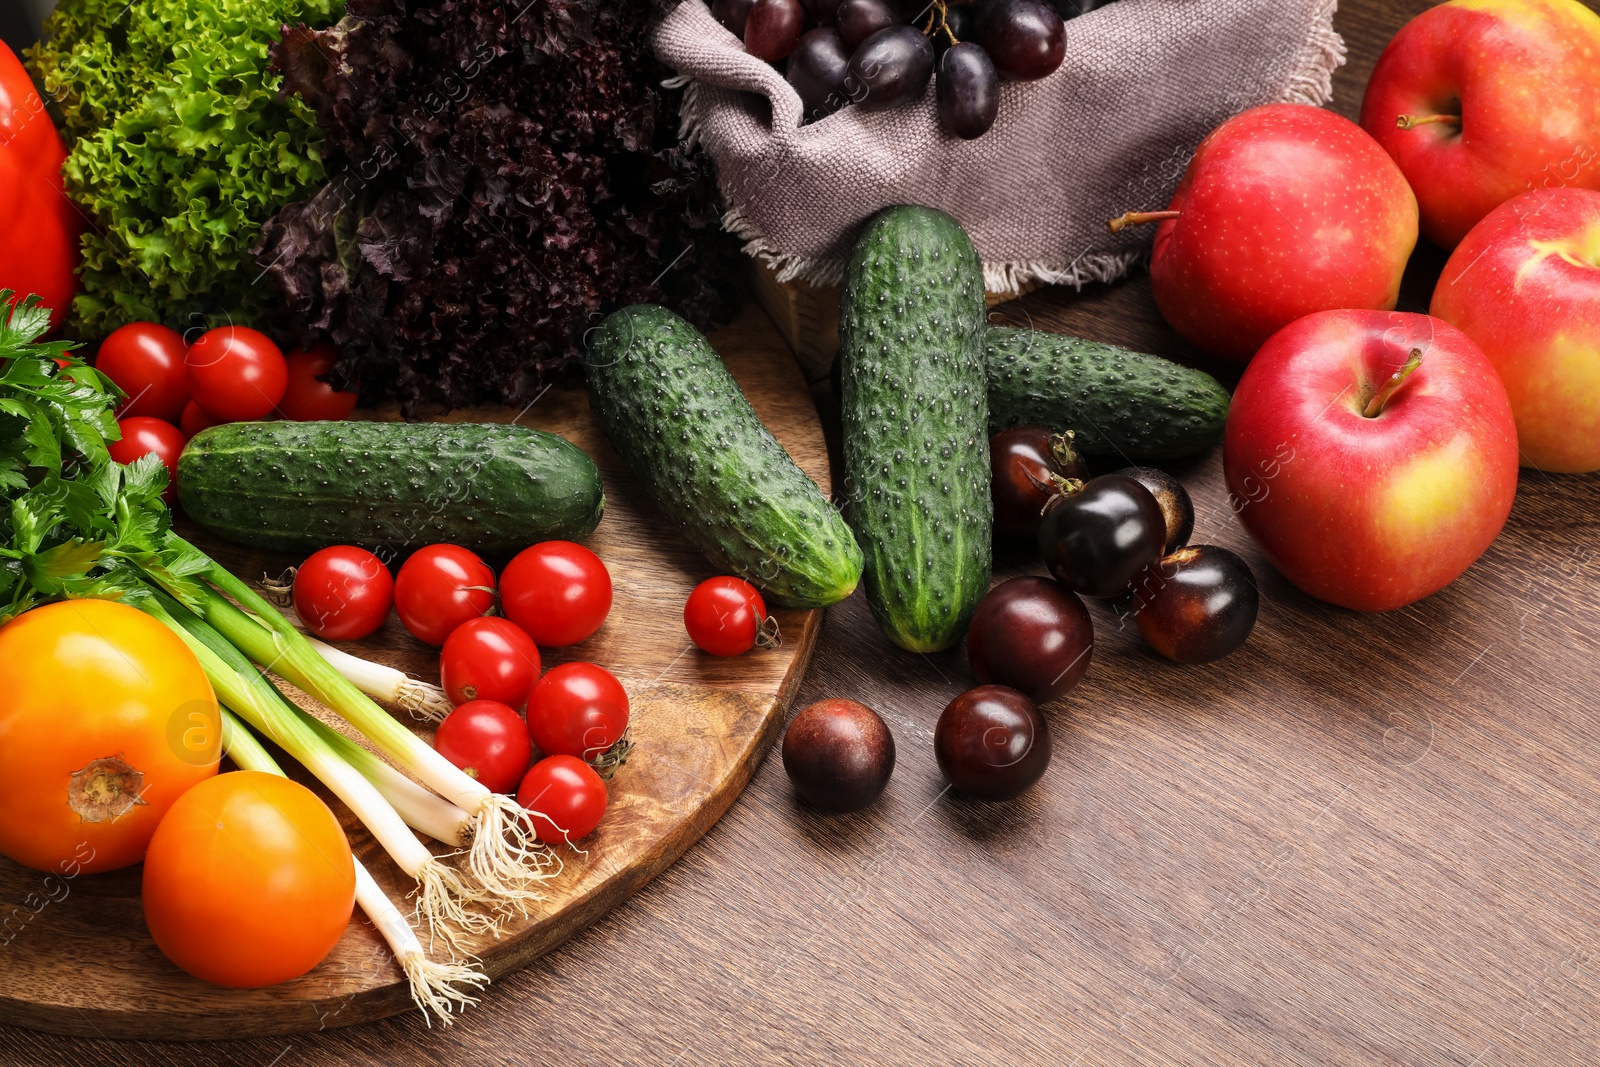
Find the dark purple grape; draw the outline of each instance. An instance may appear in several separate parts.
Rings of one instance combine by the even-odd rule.
[[[892,734],[879,716],[865,705],[847,699],[829,699],[812,704],[797,715],[786,731],[782,745],[783,764],[799,798],[816,809],[835,812],[855,811],[867,806],[881,794],[891,776],[895,762],[895,746]]]
[[[731,32],[742,39],[744,35],[749,14],[756,0],[713,0],[712,12],[719,22]]]
[[[1003,801],[1015,798],[1037,782],[1047,768],[1051,754],[1048,730],[1032,701],[1016,690],[995,684],[971,689],[951,702],[940,716],[935,729],[935,755],[942,772],[956,790],[978,801]]]
[[[1197,545],[1179,549],[1152,567],[1136,586],[1133,611],[1140,631],[1151,647],[1161,655],[1178,663],[1205,663],[1223,657],[1241,646],[1253,628],[1259,608],[1259,595],[1254,576],[1247,564],[1238,555],[1217,546]]]
[[[1056,496],[1047,506],[1039,535],[1041,554],[1052,575],[1066,587],[1083,595],[1105,598],[1123,595],[1144,570],[1159,560],[1167,536],[1165,518],[1153,495],[1138,481],[1112,473],[1092,479],[1076,492]]]
[[[757,0],[749,13],[743,37],[746,49],[751,55],[768,62],[777,62],[790,54],[799,43],[803,30],[805,14],[799,0]]]
[[[1044,506],[1057,491],[1055,478],[1085,480],[1088,476],[1087,465],[1073,448],[1071,431],[1058,435],[1043,427],[1017,427],[996,433],[990,440],[991,480],[995,531],[1003,535],[1037,540]],[[943,107],[944,76],[941,72],[939,85],[941,112]]]
[[[1094,647],[1093,622],[1081,599],[1055,581],[1035,575],[1010,579],[991,590],[979,603],[967,633],[968,659],[979,682],[1015,688],[1040,704],[1053,700],[1070,691],[1087,671]]]
[[[1146,487],[1155,498],[1163,513],[1167,532],[1163,553],[1170,553],[1186,544],[1193,531],[1194,511],[1190,497],[1181,482],[1165,471],[1148,467],[1128,467],[1113,473],[1134,479]]]
[[[933,48],[925,36],[914,27],[907,24],[898,24],[874,33],[856,49],[850,60],[846,94],[862,108],[869,110],[886,109],[921,97],[932,75],[934,58]]]
[[[885,0],[845,0],[837,6],[835,16],[838,30],[847,48],[853,50],[859,47],[865,40],[881,30],[901,23],[901,18],[892,5]]]
[[[807,119],[818,118],[834,110],[846,101],[845,82],[848,74],[849,54],[836,30],[832,28],[818,28],[807,32],[787,62],[786,77],[801,98]]]
[[[948,48],[940,61],[936,87],[938,108],[941,123],[948,132],[967,140],[975,139],[988,131],[994,122],[998,110],[999,78],[986,52],[976,43],[963,42]]]
[[[1035,80],[1049,75],[1059,67],[1065,54],[1065,31],[1061,16],[1045,0],[989,0],[980,11],[977,40],[988,53],[1001,78],[1015,81]]]

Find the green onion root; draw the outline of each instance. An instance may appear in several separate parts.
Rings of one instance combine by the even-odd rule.
[[[452,1013],[478,1003],[466,990],[480,990],[489,984],[488,977],[469,963],[438,963],[427,956],[414,930],[358,858],[353,856],[357,903],[389,945],[407,978],[412,1001],[423,1013],[426,1025],[431,1029],[432,1016],[436,1014],[444,1027],[453,1024]],[[239,768],[284,776],[284,772],[261,744],[231,712],[222,709],[224,748]]]

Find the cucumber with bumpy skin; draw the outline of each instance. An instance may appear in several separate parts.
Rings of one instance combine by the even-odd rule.
[[[544,539],[584,540],[601,519],[604,501],[598,469],[585,451],[561,437],[526,427],[503,424],[283,421],[223,424],[203,431],[188,442],[179,460],[179,498],[189,516],[210,532],[250,547],[303,552],[337,544],[404,550],[447,541],[491,556],[507,555]]]
[[[691,324],[665,308],[637,304],[612,313],[595,332],[585,361],[591,404],[613,446],[643,482],[666,517],[721,570],[753,582],[777,605],[820,608],[852,594],[861,576],[861,552],[843,517],[768,431],[707,341]]]
[[[852,253],[841,300],[840,372],[847,513],[864,549],[867,600],[881,628],[895,643],[914,652],[947,648],[959,639],[990,582],[992,510],[989,482],[988,413],[983,347],[985,312],[983,277],[974,246],[954,218],[922,207],[895,207],[880,213],[869,222]]]
[[[1154,356],[1107,344],[1034,330],[992,327],[986,331],[985,348],[989,379],[990,433],[1024,424],[1075,431],[1074,446],[1088,455],[1117,456],[1129,461],[1170,459],[1213,446],[1221,437],[1230,399],[1228,392],[1206,373]]]

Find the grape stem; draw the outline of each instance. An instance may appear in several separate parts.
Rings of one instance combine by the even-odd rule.
[[[1108,222],[1108,227],[1111,233],[1115,234],[1129,226],[1178,218],[1180,213],[1174,209],[1165,211],[1137,212],[1127,212],[1121,216]]]
[[[1374,418],[1381,414],[1387,405],[1422,362],[1423,354],[1421,348],[1412,350],[1407,360],[1383,385],[1371,398],[1362,410],[1362,415],[1367,418]]]
[[[922,32],[927,36],[935,36],[942,30],[952,45],[960,43],[949,26],[948,19],[948,5],[947,0],[932,0],[928,21]],[[938,23],[937,29],[935,23],[936,18]]]
[[[1441,124],[1460,127],[1462,123],[1461,115],[1449,114],[1413,115],[1398,115],[1396,121],[1396,125],[1399,129],[1406,130],[1429,124]]]

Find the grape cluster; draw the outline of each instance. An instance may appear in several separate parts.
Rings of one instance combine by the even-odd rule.
[[[1060,67],[1065,51],[1064,21],[1110,0],[913,0],[712,0],[712,12],[727,29],[741,37],[749,54],[773,64],[785,63],[785,76],[800,96],[809,122],[851,103],[871,111],[890,108],[920,98],[937,69],[937,105],[942,126],[951,134],[970,140],[981,136],[992,126],[998,110],[1000,82],[1042,79]]]

